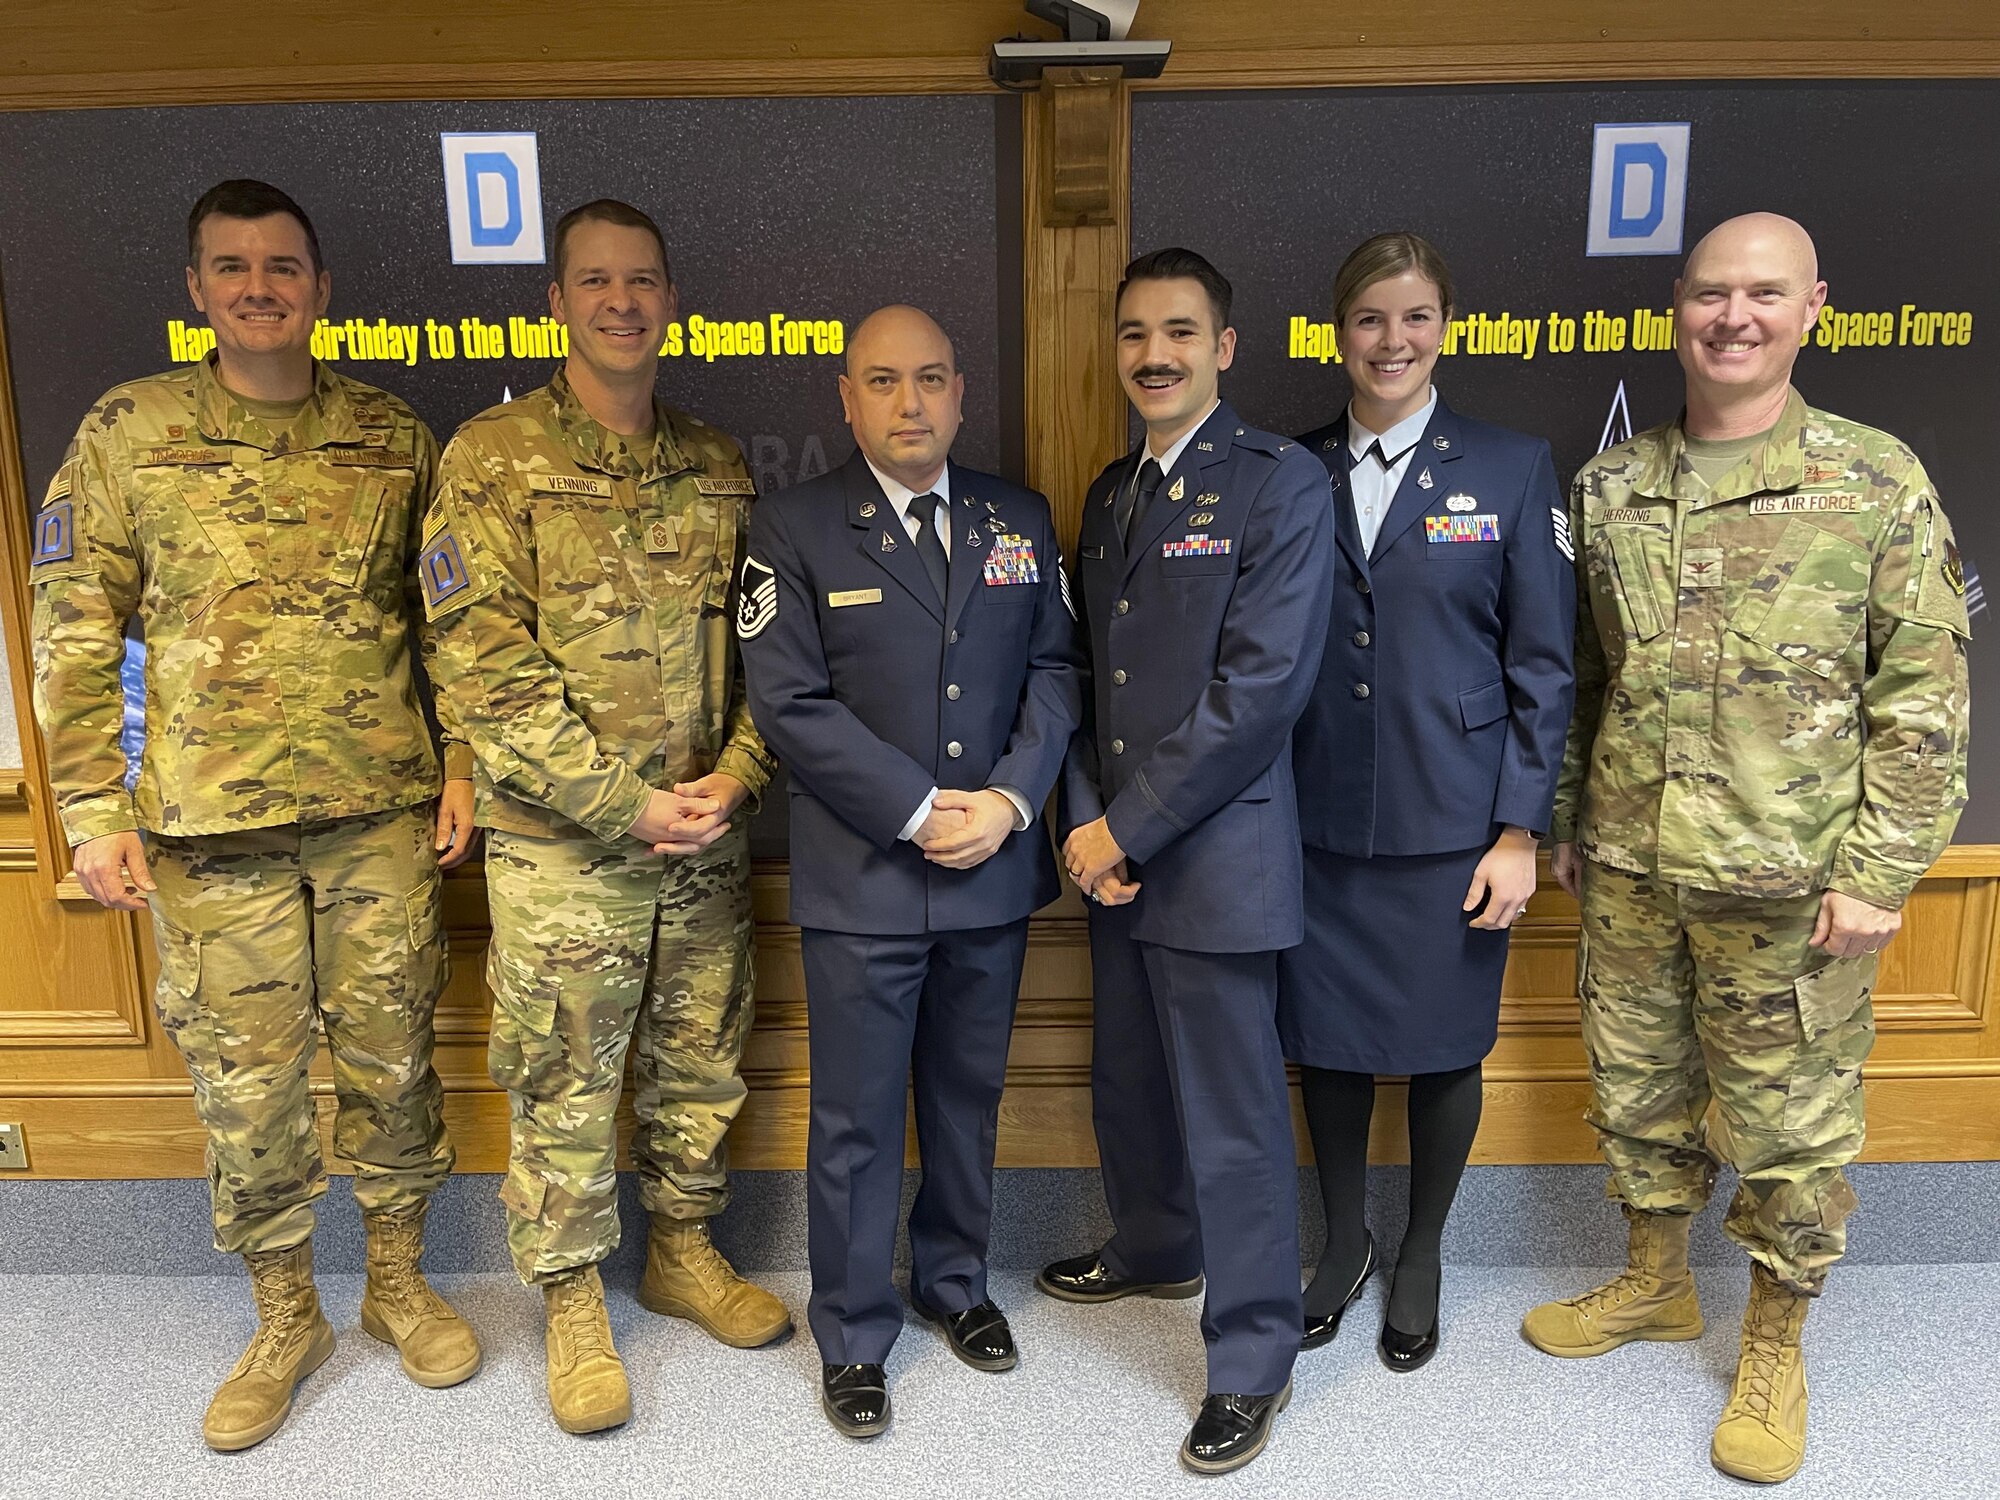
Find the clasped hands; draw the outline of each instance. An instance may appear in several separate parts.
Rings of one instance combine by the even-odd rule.
[[[975,791],[941,789],[931,801],[929,812],[911,837],[923,851],[926,860],[950,869],[972,869],[989,858],[1015,829],[1017,808],[1005,794],[989,788]]]
[[[654,789],[638,819],[627,830],[628,836],[649,844],[656,855],[685,856],[701,852],[729,832],[731,816],[747,797],[748,787],[730,773],[714,772],[693,781],[675,784],[668,790]]]
[[[1129,878],[1127,856],[1109,831],[1107,820],[1102,817],[1073,830],[1064,844],[1063,857],[1066,870],[1085,895],[1102,905],[1118,906],[1130,903],[1140,891],[1140,883]]]

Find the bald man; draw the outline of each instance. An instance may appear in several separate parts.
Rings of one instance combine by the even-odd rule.
[[[1752,1284],[1735,1384],[1714,1435],[1712,1459],[1723,1472],[1762,1483],[1788,1479],[1804,1460],[1806,1387],[1800,1338],[1806,1311],[1842,1252],[1855,1196],[1842,1170],[1863,1145],[1862,1065],[1871,1048],[1877,957],[1899,928],[1902,903],[1948,842],[1964,800],[1968,707],[1964,568],[1936,494],[1911,449],[1884,433],[1810,407],[1790,384],[1793,363],[1827,296],[1810,237],[1790,219],[1755,213],[1720,224],[1692,252],[1675,289],[1684,414],[1592,460],[1573,483],[1570,526],[1578,575],[1577,701],[1553,823],[1555,875],[1582,904],[1581,1012],[1595,1095],[1591,1115],[1630,1229],[1629,1267],[1609,1284],[1529,1313],[1524,1333],[1548,1354],[1582,1358],[1637,1340],[1693,1340],[1704,1327],[1687,1261],[1689,1227],[1725,1163],[1740,1176],[1724,1231],[1752,1256]]]
[[[912,1302],[971,1367],[1010,1370],[1018,1358],[1006,1319],[987,1296],[986,1269],[996,1122],[1030,913],[1057,895],[1057,878],[1040,814],[1080,715],[1079,648],[1048,505],[1041,495],[949,461],[966,387],[944,330],[918,309],[892,305],[868,317],[853,334],[838,389],[858,450],[842,468],[764,501],[754,510],[736,617],[754,722],[791,771],[790,917],[801,927],[810,1034],[809,1210],[810,1325],[823,1357],[822,1407],[837,1430],[855,1439],[877,1436],[891,1420],[884,1363],[904,1319],[891,1277],[903,1167],[906,1081],[913,1080],[923,1180],[910,1215]]]

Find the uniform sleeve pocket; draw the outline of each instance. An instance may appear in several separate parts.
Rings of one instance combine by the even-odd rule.
[[[1858,959],[1836,959],[1799,978],[1795,984],[1802,1039],[1809,1044],[1849,1019],[1868,996],[1873,986],[1874,965]]]
[[[1509,710],[1509,706],[1505,682],[1496,681],[1462,691],[1458,697],[1463,725],[1467,731],[1475,730],[1505,717]]]
[[[1790,522],[1729,623],[1732,630],[1792,664],[1820,677],[1831,676],[1852,644],[1863,622],[1870,583],[1872,556],[1866,548],[1799,518]]]

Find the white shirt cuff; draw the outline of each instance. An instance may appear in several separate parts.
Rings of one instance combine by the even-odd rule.
[[[998,784],[994,784],[986,788],[1002,795],[1013,805],[1016,815],[1014,825],[1014,831],[1018,832],[1026,830],[1033,820],[1032,812],[1024,796],[1012,787]]]
[[[898,841],[911,841],[931,810],[932,803],[939,793],[939,788],[934,786],[910,817],[898,835]]]

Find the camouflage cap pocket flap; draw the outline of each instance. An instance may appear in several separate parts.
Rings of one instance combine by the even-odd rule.
[[[1874,984],[1875,964],[1860,958],[1834,960],[1796,979],[1795,989],[1803,1038],[1810,1041],[1848,1020],[1868,997]]]
[[[553,977],[538,972],[528,963],[505,952],[496,945],[490,948],[486,979],[495,997],[495,1007],[511,1024],[537,1037],[549,1037],[554,1029],[560,988]]]

